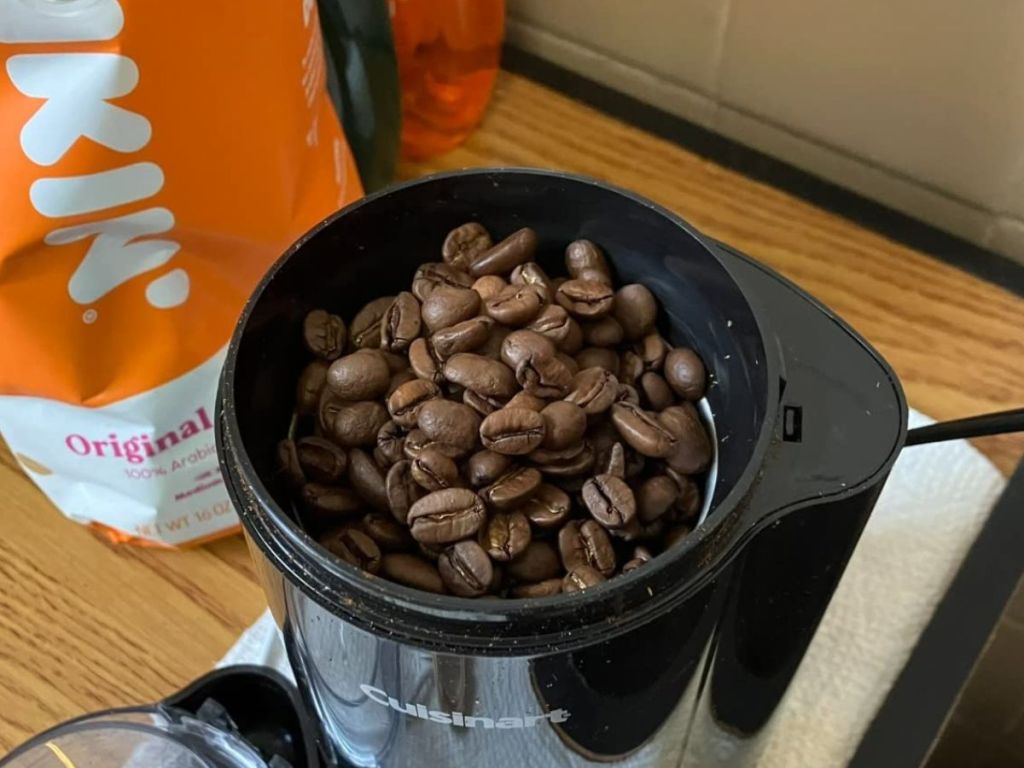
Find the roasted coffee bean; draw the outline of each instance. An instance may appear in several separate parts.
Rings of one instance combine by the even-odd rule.
[[[488,507],[499,510],[505,510],[512,509],[522,504],[535,493],[541,484],[541,474],[537,469],[529,467],[515,467],[478,492],[480,496]]]
[[[379,348],[381,332],[380,327],[384,314],[394,300],[395,296],[383,296],[367,303],[356,315],[353,319],[350,328],[350,345],[356,349]]]
[[[381,348],[388,351],[397,352],[407,349],[413,340],[419,336],[421,328],[420,303],[411,292],[400,292],[386,311],[381,323]]]
[[[470,453],[469,449],[431,439],[421,430],[417,428],[407,434],[403,449],[406,458],[412,461],[424,450],[436,450],[454,460],[459,460]]]
[[[346,526],[329,531],[319,538],[319,543],[330,552],[345,562],[370,573],[376,574],[381,569],[382,554],[378,545],[372,538],[362,531],[354,527]]]
[[[361,350],[335,360],[330,366],[327,372],[326,382],[331,391],[343,400],[351,401],[372,400],[383,396],[392,377],[386,362],[381,356],[370,350]]]
[[[616,539],[627,542],[646,541],[659,541],[663,538],[667,525],[667,516],[662,517],[648,524],[641,523],[637,517],[628,525],[623,528],[608,530],[609,535]]]
[[[302,501],[307,510],[314,514],[317,522],[322,523],[328,522],[341,516],[351,515],[365,509],[365,505],[356,493],[350,489],[313,483],[308,483],[302,487],[301,494]]]
[[[521,390],[506,403],[506,407],[513,408],[524,408],[539,412],[548,404],[546,400]]]
[[[564,400],[579,406],[589,416],[603,413],[611,407],[617,395],[619,385],[615,376],[605,369],[598,367],[588,367],[581,370],[573,379],[572,385]]]
[[[289,439],[280,440],[277,446],[277,470],[284,478],[288,485],[294,489],[301,488],[307,481],[299,459],[295,442]]]
[[[393,421],[388,421],[378,430],[374,455],[380,464],[389,466],[404,458],[404,451],[405,435],[401,428]]]
[[[386,512],[389,508],[384,475],[376,462],[365,452],[359,449],[354,449],[349,453],[348,466],[348,476],[349,484],[366,503],[375,509]]]
[[[669,529],[665,536],[665,545],[667,549],[675,545],[687,537],[692,532],[692,528],[687,525],[679,525]]]
[[[535,319],[544,303],[544,299],[541,288],[531,285],[508,285],[495,295],[484,302],[484,310],[489,317],[502,324],[511,327],[520,327]]]
[[[459,353],[454,355],[444,364],[443,375],[447,381],[465,387],[483,395],[502,398],[509,398],[517,392],[516,380],[512,370],[499,361],[471,353]]]
[[[545,433],[542,445],[545,449],[554,450],[560,450],[582,441],[587,427],[587,417],[583,410],[576,404],[565,401],[556,401],[546,406],[541,412],[545,427]]]
[[[516,285],[532,285],[540,290],[542,299],[545,304],[552,302],[554,290],[549,277],[537,262],[528,262],[513,269],[510,276],[510,283]]]
[[[623,479],[615,476],[602,474],[590,479],[583,485],[582,492],[583,501],[592,517],[607,528],[622,528],[629,524],[636,516],[636,503],[633,492]]]
[[[458,403],[443,399],[434,399],[426,402],[420,408],[417,421],[418,427],[429,440],[453,446],[465,452],[473,451],[479,444],[479,432],[481,421],[479,415],[471,408],[462,403]]]
[[[423,495],[422,489],[412,476],[411,469],[411,460],[400,460],[390,467],[385,480],[385,488],[388,507],[396,520],[402,524],[406,524],[409,511],[414,503]]]
[[[652,371],[647,371],[640,377],[639,388],[643,392],[645,402],[651,410],[660,411],[672,405],[674,401],[673,393],[666,381],[660,374]]]
[[[643,481],[637,489],[636,496],[637,514],[642,523],[649,523],[663,516],[677,501],[679,490],[673,479],[666,475],[656,475]]]
[[[485,417],[505,406],[506,402],[505,398],[497,398],[484,396],[477,393],[472,390],[467,389],[463,391],[462,397],[463,403],[467,405],[477,412],[481,417]]]
[[[531,540],[531,531],[528,519],[521,512],[499,512],[494,514],[482,530],[480,537],[482,545],[491,559],[501,562],[507,562],[517,557],[525,551]]]
[[[494,576],[493,565],[487,554],[477,542],[469,540],[458,542],[444,550],[438,560],[438,569],[443,582],[452,594],[464,597],[477,597],[486,593],[491,587]]]
[[[430,343],[436,360],[443,361],[457,353],[474,351],[484,344],[490,335],[494,323],[490,318],[478,316],[440,330],[431,336]]]
[[[607,316],[599,320],[581,325],[585,345],[597,347],[612,347],[621,343],[624,336],[622,327],[614,317]]]
[[[417,379],[415,372],[408,368],[394,373],[393,373],[388,385],[385,395],[388,398],[401,386],[406,383]]]
[[[469,273],[474,277],[479,277],[484,275],[508,273],[515,267],[532,259],[537,246],[537,235],[531,228],[522,228],[478,255],[469,265]]]
[[[319,400],[325,385],[327,372],[329,366],[326,360],[317,359],[306,366],[300,375],[296,387],[296,411],[300,414],[311,414],[316,413]]]
[[[664,340],[658,333],[649,333],[634,345],[634,352],[641,359],[644,371],[660,372],[669,348]]]
[[[514,371],[518,370],[519,366],[535,357],[553,357],[555,353],[555,347],[552,341],[544,336],[534,331],[525,329],[514,331],[508,334],[503,341],[501,349],[501,359],[508,367]]]
[[[571,501],[567,493],[555,486],[547,483],[542,483],[535,491],[533,495],[520,507],[520,511],[525,515],[530,523],[539,529],[546,530],[560,527],[568,517],[571,511]]]
[[[551,450],[539,448],[527,455],[528,459],[538,465],[555,464],[579,457],[590,445],[584,441],[559,450]]]
[[[583,347],[583,333],[580,325],[575,319],[570,317],[570,323],[567,334],[564,340],[558,344],[559,349],[569,355],[576,355]]]
[[[709,466],[712,458],[712,446],[708,435],[692,403],[687,402],[682,406],[673,406],[662,411],[658,417],[659,422],[676,437],[676,449],[666,457],[666,462],[672,469],[684,474],[695,474],[703,471]]]
[[[624,574],[628,573],[645,564],[654,557],[648,549],[638,544],[634,549],[632,558],[622,566],[621,571]]]
[[[469,288],[474,280],[465,272],[457,269],[448,264],[432,262],[421,265],[416,272],[412,284],[412,294],[423,303],[431,293],[440,287]]]
[[[588,565],[595,568],[607,577],[613,573],[616,565],[615,552],[611,541],[603,526],[593,520],[571,520],[558,533],[558,546],[562,563],[566,571],[570,571],[579,566]]]
[[[571,318],[564,308],[555,304],[548,304],[543,307],[538,315],[527,325],[526,329],[537,333],[548,339],[560,349],[566,350],[565,344],[579,327],[575,320]]]
[[[427,491],[434,491],[453,487],[459,484],[458,469],[454,461],[436,449],[428,449],[420,452],[415,459],[411,460],[411,473],[414,480]]]
[[[564,397],[569,391],[573,382],[573,374],[558,356],[536,355],[522,362],[515,371],[516,379],[526,392],[542,398],[555,398]]]
[[[655,415],[629,403],[614,403],[611,408],[611,420],[624,440],[629,446],[648,457],[663,458],[672,455],[680,445],[674,431],[665,426]]]
[[[468,222],[448,232],[442,246],[442,257],[444,262],[460,270],[466,270],[477,256],[492,246],[492,238],[485,228],[477,222]]]
[[[333,417],[329,424],[325,425],[328,436],[343,447],[375,446],[377,432],[389,418],[386,408],[380,403],[375,401],[360,401],[358,402],[341,402],[336,405]]]
[[[468,288],[457,288],[446,286],[442,286],[433,291],[423,302],[421,309],[422,320],[428,331],[432,334],[476,316],[480,307],[480,297],[476,292]]]
[[[595,473],[610,475],[625,480],[626,466],[625,450],[621,442],[615,442],[608,446],[597,454],[595,461]]]
[[[627,350],[621,354],[618,370],[618,377],[620,382],[632,386],[636,386],[640,378],[644,372],[644,366],[643,361],[638,354],[631,350]]]
[[[409,349],[409,357],[410,367],[417,377],[438,384],[444,381],[441,364],[436,357],[428,341],[421,337],[412,342]]]
[[[444,593],[445,589],[441,578],[436,567],[415,555],[395,553],[383,555],[380,573],[387,578],[400,584],[417,589],[435,593]]]
[[[523,408],[510,408],[506,407],[486,417],[480,425],[479,432],[484,446],[494,452],[509,455],[524,455],[539,447],[545,438],[545,423],[543,417],[537,412]]]
[[[626,340],[639,340],[654,329],[657,312],[657,304],[653,295],[647,287],[641,284],[635,283],[620,287],[615,293],[614,308],[614,315],[622,327]]]
[[[625,466],[624,479],[628,482],[642,474],[648,460],[644,455],[631,448],[626,448],[624,452],[625,456]]]
[[[298,461],[306,478],[314,482],[326,484],[338,483],[344,476],[347,466],[347,456],[342,449],[329,440],[320,437],[310,436],[299,439],[295,445]]]
[[[589,240],[581,239],[573,242],[568,245],[565,252],[565,265],[570,276],[577,279],[583,271],[595,271],[604,275],[606,282],[611,282],[609,266],[600,248]]]
[[[446,545],[442,544],[438,545],[430,545],[422,543],[416,543],[415,546],[416,550],[424,557],[431,562],[436,564],[445,548]]]
[[[597,585],[605,581],[605,576],[595,568],[585,565],[581,565],[570,571],[563,579],[563,592],[570,593],[586,589]]]
[[[347,333],[344,321],[339,317],[321,309],[308,312],[303,323],[303,339],[308,350],[318,357],[328,361],[336,359],[344,350],[347,339]]]
[[[533,540],[526,548],[522,554],[505,565],[505,577],[519,583],[535,583],[547,580],[558,576],[561,571],[561,565],[558,552],[550,542]]]
[[[560,285],[555,294],[555,300],[572,315],[581,319],[597,319],[606,315],[612,311],[615,299],[615,295],[609,284],[592,280],[580,280],[572,279]]]
[[[696,402],[704,396],[706,385],[706,375],[704,366],[701,360],[693,350],[688,348],[676,348],[669,351],[666,356],[663,367],[665,377],[669,385],[677,395],[691,402]]]
[[[375,541],[383,552],[398,552],[407,551],[412,548],[414,542],[407,529],[387,513],[373,512],[364,516],[361,521],[361,527],[368,536]]]
[[[512,331],[505,326],[495,323],[487,339],[482,346],[475,350],[475,354],[483,356],[493,360],[500,361],[500,351],[504,338]]]
[[[483,501],[471,490],[463,488],[451,488],[433,492],[415,502],[409,511],[408,520],[413,537],[420,542],[428,544],[439,544],[452,543],[475,535],[486,520],[486,511]]]
[[[436,384],[425,379],[415,378],[400,387],[387,398],[387,408],[393,421],[401,427],[408,429],[416,425],[420,410],[425,403],[441,396],[440,390]]]
[[[472,290],[478,293],[483,303],[495,296],[508,286],[508,282],[502,277],[498,275],[486,275],[477,279],[472,285]]]
[[[407,371],[409,367],[408,359],[404,351],[400,354],[382,349],[372,350],[385,361],[392,376],[402,371]]]
[[[519,585],[511,589],[510,593],[512,597],[519,598],[535,598],[551,596],[561,593],[562,589],[562,578],[554,578],[538,582]]]
[[[638,406],[640,405],[640,397],[636,387],[626,384],[620,382],[619,386],[619,390],[616,396],[615,402],[620,402],[627,403]]]
[[[618,377],[620,362],[620,356],[615,350],[597,347],[586,347],[576,354],[574,358],[580,370],[585,370],[589,368],[601,368],[613,376]]]
[[[675,482],[677,489],[677,499],[675,508],[678,518],[684,521],[690,521],[697,517],[702,507],[701,491],[698,485],[690,478],[677,472],[668,466],[665,473]]]
[[[550,477],[559,478],[559,483],[568,490],[570,486],[568,479],[588,472],[592,469],[595,459],[595,453],[589,445],[585,444],[574,456],[560,459],[539,460],[540,451],[535,451],[529,455],[531,460],[535,461],[543,474]]]
[[[484,449],[473,454],[469,459],[466,465],[466,479],[471,487],[478,488],[491,484],[508,471],[512,464],[512,458]]]
[[[563,352],[556,353],[556,358],[562,362],[573,378],[580,371],[580,367],[578,363],[574,358]]]

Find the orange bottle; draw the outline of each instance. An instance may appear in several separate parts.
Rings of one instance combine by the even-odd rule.
[[[392,25],[402,93],[401,154],[407,159],[422,159],[445,152],[460,144],[480,121],[492,90],[498,69],[504,28],[505,0],[392,0]]]

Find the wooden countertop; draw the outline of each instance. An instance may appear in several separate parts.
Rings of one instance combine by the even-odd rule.
[[[755,182],[517,76],[503,74],[485,122],[464,147],[426,164],[402,165],[402,177],[464,166],[520,165],[559,168],[594,176],[635,190],[676,211],[699,228],[769,264],[825,302],[861,332],[894,366],[914,407],[940,420],[1024,404],[1024,300],[767,186]],[[0,520],[0,751],[5,751],[42,729],[87,711],[157,700],[208,670],[265,607],[242,539],[235,536],[192,551],[174,552],[112,547],[60,516],[19,470],[6,449],[0,456],[0,485],[6,502]],[[976,444],[1006,474],[1024,454],[1024,435],[984,439]]]

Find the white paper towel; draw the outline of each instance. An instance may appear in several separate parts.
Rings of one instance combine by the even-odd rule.
[[[1006,482],[985,457],[963,440],[908,449],[900,455],[835,594],[771,728],[771,736],[758,768],[828,767],[846,765],[904,664]],[[255,663],[269,665],[291,676],[281,637],[269,613],[265,613],[241,637],[217,665]],[[931,423],[927,418],[911,410],[910,427]]]

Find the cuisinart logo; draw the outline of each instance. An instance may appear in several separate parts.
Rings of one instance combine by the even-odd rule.
[[[429,709],[422,704],[404,703],[388,695],[386,691],[364,683],[360,688],[372,701],[409,716],[436,723],[469,728],[500,729],[517,729],[532,728],[543,722],[560,723],[566,722],[571,715],[568,711],[560,708],[540,715],[511,716],[496,718],[481,716],[468,716],[460,712],[448,712]]]

